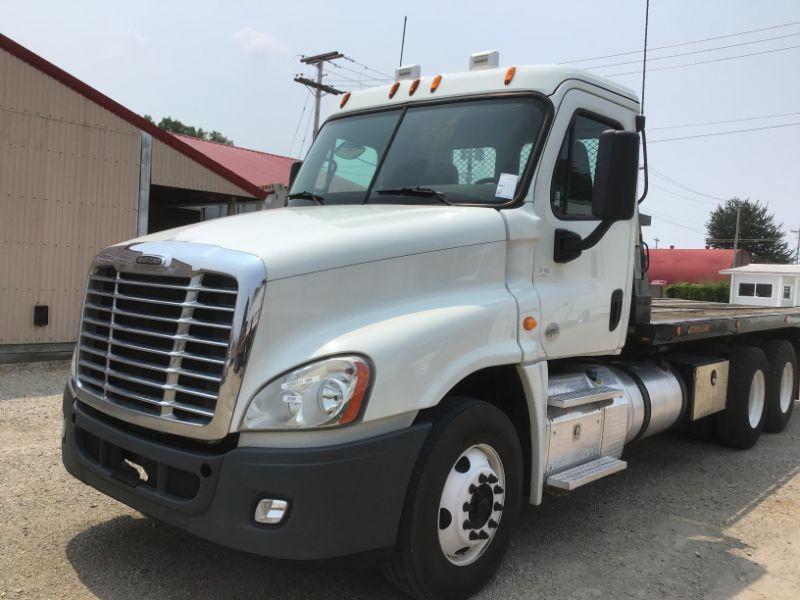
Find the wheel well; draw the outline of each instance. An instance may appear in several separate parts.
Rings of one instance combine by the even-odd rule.
[[[523,454],[524,490],[530,490],[531,456],[531,445],[530,422],[527,401],[518,372],[514,365],[503,365],[479,370],[467,376],[455,385],[438,405],[420,412],[418,419],[432,416],[446,404],[448,397],[469,397],[489,403],[501,410],[511,421],[517,433]]]

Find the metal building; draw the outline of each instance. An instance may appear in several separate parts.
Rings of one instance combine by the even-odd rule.
[[[184,138],[164,131],[0,33],[0,358],[40,351],[68,350],[75,339],[85,277],[91,258],[103,247],[138,235],[222,215],[262,208],[269,188],[288,182],[290,158]]]

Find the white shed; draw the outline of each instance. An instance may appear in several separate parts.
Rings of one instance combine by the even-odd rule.
[[[800,306],[800,265],[756,264],[750,264],[742,267],[721,270],[720,274],[731,275],[730,304],[778,307],[795,307]]]

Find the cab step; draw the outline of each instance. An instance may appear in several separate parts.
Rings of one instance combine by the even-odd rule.
[[[623,395],[622,390],[605,386],[598,386],[548,396],[548,405],[551,406],[566,409],[590,403],[617,398]]]
[[[610,456],[606,456],[552,475],[547,478],[546,485],[569,491],[607,476],[623,470],[627,468],[627,462]]]

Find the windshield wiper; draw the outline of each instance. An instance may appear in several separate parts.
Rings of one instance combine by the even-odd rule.
[[[303,191],[287,195],[287,199],[297,199],[312,200],[319,205],[324,205],[324,197],[307,191]]]
[[[451,202],[447,200],[445,194],[439,191],[433,189],[416,186],[417,187],[403,187],[378,190],[375,193],[382,195],[412,196],[434,198],[445,204],[453,206]]]

